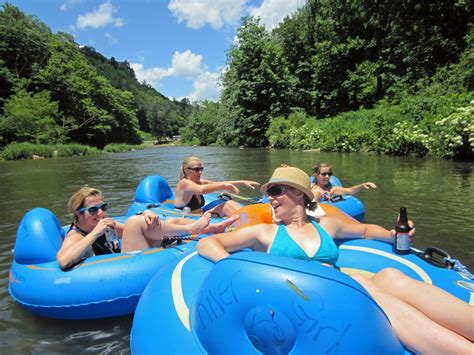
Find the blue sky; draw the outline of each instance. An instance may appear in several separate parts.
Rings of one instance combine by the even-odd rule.
[[[138,79],[147,82],[164,95],[179,100],[187,96],[191,101],[204,100],[218,101],[221,88],[218,80],[226,65],[226,52],[235,40],[235,34],[242,16],[252,15],[260,18],[262,23],[269,29],[274,28],[286,16],[292,13],[304,4],[305,0],[100,0],[0,0],[3,5],[6,1],[18,7],[21,11],[34,16],[48,25],[55,33],[59,31],[70,33],[80,45],[91,46],[108,58],[113,57],[118,61],[129,61]]]

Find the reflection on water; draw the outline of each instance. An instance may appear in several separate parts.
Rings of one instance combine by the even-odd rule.
[[[63,353],[67,352],[116,353],[129,353],[129,337],[133,316],[112,319],[91,321],[62,321],[36,317],[14,304],[7,291],[8,271],[12,258],[16,226],[26,211],[34,207],[44,207],[52,210],[65,225],[71,221],[66,209],[66,203],[71,194],[84,184],[102,189],[111,206],[111,215],[123,214],[132,201],[135,188],[145,175],[160,174],[174,187],[177,182],[181,163],[184,157],[194,155],[201,157],[205,165],[204,177],[211,179],[246,179],[266,182],[273,170],[282,163],[297,166],[309,172],[317,162],[327,162],[333,165],[333,170],[346,186],[368,181],[374,181],[379,188],[358,194],[367,208],[367,221],[390,228],[394,227],[399,207],[407,206],[409,217],[417,222],[417,240],[415,246],[421,249],[433,245],[444,249],[473,269],[474,222],[471,208],[474,197],[474,164],[470,162],[455,162],[443,160],[371,156],[355,154],[320,153],[255,149],[242,149],[198,147],[167,147],[95,157],[78,157],[32,161],[0,162],[0,353]],[[242,187],[242,195],[257,196],[259,192]]]

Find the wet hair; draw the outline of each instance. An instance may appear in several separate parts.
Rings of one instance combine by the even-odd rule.
[[[320,174],[322,168],[329,168],[331,171],[332,169],[331,165],[324,163],[318,163],[313,169],[313,173],[314,173]]]
[[[98,196],[103,199],[103,195],[101,191],[97,189],[85,186],[74,192],[68,202],[68,207],[69,211],[73,214],[74,218],[74,222],[77,222],[77,217],[75,213],[78,209],[84,207],[84,203],[87,198],[93,196]]]
[[[305,194],[304,197],[304,203],[307,209],[311,211],[314,211],[317,207],[317,202],[313,199],[314,200],[310,200]]]
[[[200,162],[202,165],[202,162],[200,158],[194,156],[190,156],[186,158],[185,158],[181,166],[180,174],[179,176],[179,180],[183,179],[186,175],[185,174],[185,169],[191,165],[191,162],[196,161]]]

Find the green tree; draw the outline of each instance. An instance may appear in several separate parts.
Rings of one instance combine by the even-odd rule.
[[[6,98],[10,96],[12,88],[16,85],[21,78],[30,79],[40,69],[46,64],[50,54],[47,44],[51,32],[45,24],[30,16],[26,15],[13,5],[6,3],[0,13],[0,98]]]
[[[290,77],[283,55],[282,49],[258,21],[252,18],[245,18],[237,34],[238,44],[233,46],[228,53],[228,61],[229,69],[224,76],[224,90],[222,96],[223,105],[227,119],[222,122],[226,129],[223,133],[223,139],[228,142],[235,142],[240,145],[255,146],[263,146],[267,144],[265,133],[271,118],[280,115],[286,115],[289,111],[289,102],[288,97],[292,97],[292,89],[295,81]]]
[[[24,89],[20,89],[6,101],[4,107],[4,116],[0,118],[0,136],[2,136],[6,144],[14,141],[23,142],[46,143],[60,143],[64,141],[64,133],[61,128],[57,125],[55,120],[58,115],[58,103],[50,101],[50,93],[46,91],[35,93],[29,93]]]
[[[137,143],[141,141],[138,131],[138,121],[133,106],[133,99],[130,93],[120,91],[112,87],[105,78],[98,75],[94,67],[90,65],[78,48],[77,44],[63,34],[52,35],[49,45],[52,54],[47,65],[35,78],[37,85],[46,87],[50,89],[54,100],[59,102],[59,106],[64,117],[63,121],[67,123],[70,137],[73,141],[91,145],[101,148],[111,142],[118,142]]]
[[[216,118],[219,114],[219,104],[205,100],[197,107],[195,109],[189,118],[188,124],[181,131],[182,140],[189,143],[201,145],[209,145],[217,142],[218,131],[216,125]]]

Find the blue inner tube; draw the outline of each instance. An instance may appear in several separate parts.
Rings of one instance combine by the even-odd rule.
[[[134,312],[139,299],[145,287],[158,270],[181,256],[186,248],[186,244],[178,249],[172,248],[163,250],[154,248],[136,253],[124,253],[95,256],[87,259],[70,271],[61,270],[56,260],[56,255],[61,245],[65,232],[56,216],[49,210],[42,208],[35,208],[27,213],[23,218],[18,229],[14,250],[14,257],[9,276],[9,291],[14,300],[23,307],[35,314],[48,317],[64,319],[83,319],[102,318],[130,314]]]
[[[403,353],[404,349],[393,333],[390,323],[382,310],[358,283],[339,271],[314,263],[253,252],[237,253],[215,264],[190,251],[158,273],[150,282],[143,294],[135,314],[131,336],[131,349],[133,353],[151,353],[158,348],[165,353],[215,353],[239,351],[239,353],[307,353],[339,351],[343,353],[380,353],[384,352]],[[167,329],[162,332],[155,332],[156,329]]]

